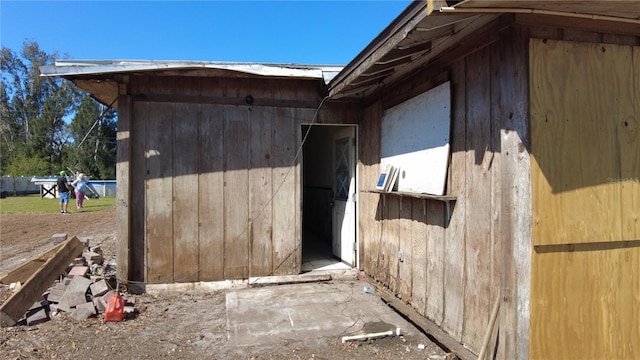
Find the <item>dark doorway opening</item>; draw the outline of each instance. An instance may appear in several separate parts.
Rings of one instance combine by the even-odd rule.
[[[332,248],[334,240],[333,208],[335,195],[334,174],[334,140],[339,131],[343,130],[346,126],[312,125],[302,125],[302,136],[307,136],[303,147],[302,162],[302,199],[303,203],[302,228],[302,272],[322,270],[347,269],[351,268],[350,264],[343,263]]]

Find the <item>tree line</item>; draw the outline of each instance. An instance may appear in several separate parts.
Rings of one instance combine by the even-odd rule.
[[[115,110],[99,103],[87,94],[81,91],[71,82],[57,77],[40,77],[39,66],[52,65],[58,56],[57,52],[49,54],[42,50],[36,42],[25,41],[19,53],[2,46],[0,57],[0,174],[4,176],[35,176],[40,177],[55,176],[62,170],[84,173],[92,179],[115,179],[117,114]]]

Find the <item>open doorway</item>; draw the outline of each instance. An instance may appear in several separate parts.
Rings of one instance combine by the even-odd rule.
[[[337,125],[302,125],[302,135],[308,134],[303,147],[302,172],[303,202],[302,231],[302,271],[344,269],[356,267],[356,208],[355,204],[356,184],[356,135],[355,126]]]

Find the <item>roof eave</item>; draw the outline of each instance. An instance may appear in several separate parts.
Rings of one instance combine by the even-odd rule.
[[[427,8],[432,2],[431,0],[427,2],[423,1],[414,1],[388,26],[339,73],[329,84],[329,96],[332,97],[340,92],[347,85],[357,78],[386,54],[388,50],[393,48],[399,44],[406,36],[422,19],[428,15]]]
[[[469,36],[486,24],[504,14],[520,15],[525,14],[587,19],[606,23],[617,23],[629,33],[640,24],[640,1],[620,0],[612,0],[608,2],[587,2],[576,4],[575,0],[538,1],[526,0],[466,0],[462,1],[429,0],[414,2],[388,27],[375,39],[351,62],[329,83],[329,93],[331,98],[335,99],[347,97],[356,98],[364,98],[378,91],[386,85],[400,78],[417,66],[423,66],[465,37]],[[439,41],[438,48],[427,46],[414,46],[411,31],[416,30],[425,34],[436,34],[448,25],[455,26],[447,41]],[[402,63],[384,67],[385,60],[400,58],[393,55],[402,55]],[[407,50],[399,51],[408,44],[413,46],[411,55]],[[436,37],[427,35],[422,38],[427,40]]]

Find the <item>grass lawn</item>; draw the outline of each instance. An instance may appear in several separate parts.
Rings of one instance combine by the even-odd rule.
[[[38,194],[23,196],[10,196],[0,200],[0,214],[18,214],[41,213],[59,213],[59,199],[55,199],[41,198]],[[75,198],[70,198],[68,209],[73,212],[91,212],[111,209],[115,207],[116,197],[102,197],[98,199],[93,198],[84,200],[83,209],[77,210],[75,204]]]

